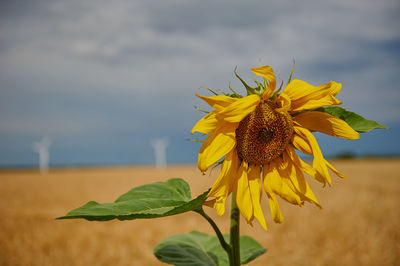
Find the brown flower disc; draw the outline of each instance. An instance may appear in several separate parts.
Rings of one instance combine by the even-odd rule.
[[[279,107],[271,101],[264,101],[259,104],[253,112],[248,115],[240,122],[238,127],[236,130],[237,152],[240,159],[251,164],[262,165],[276,158],[281,155],[287,146],[293,134],[293,124],[291,116],[285,112],[278,112],[274,110]]]

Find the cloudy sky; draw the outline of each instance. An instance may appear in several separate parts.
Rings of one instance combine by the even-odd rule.
[[[400,72],[400,2],[396,0],[272,1],[185,0],[115,1],[66,1],[48,0],[22,1],[0,1],[0,165],[34,165],[38,159],[32,150],[32,143],[46,136],[52,138],[51,159],[52,164],[149,164],[154,162],[150,142],[153,138],[168,137],[168,161],[172,163],[188,163],[195,162],[199,144],[188,141],[190,129],[202,115],[193,106],[206,107],[194,94],[207,92],[200,87],[227,89],[229,81],[236,90],[244,92],[241,85],[234,77],[233,70],[236,65],[240,74],[251,83],[254,78],[249,69],[260,64],[270,64],[279,78],[286,80],[295,59],[295,77],[316,85],[333,80],[344,84],[340,96],[346,108],[391,127],[389,131],[381,130],[362,136],[361,140],[351,142],[319,137],[323,151],[328,154],[352,150],[359,154],[374,153],[398,153],[400,130],[400,91],[398,80]]]

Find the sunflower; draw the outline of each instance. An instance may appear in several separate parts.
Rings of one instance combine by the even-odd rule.
[[[218,215],[224,214],[226,199],[233,192],[238,207],[241,213],[250,225],[255,217],[266,231],[267,227],[260,202],[263,188],[268,198],[271,215],[275,222],[282,223],[283,217],[277,199],[277,195],[289,203],[301,206],[307,201],[321,207],[305,178],[303,172],[325,185],[331,183],[328,168],[341,178],[346,177],[338,171],[324,158],[320,148],[312,132],[317,131],[331,136],[349,139],[359,139],[359,134],[344,121],[336,117],[318,110],[320,107],[342,104],[335,96],[341,91],[341,84],[333,81],[319,86],[314,86],[300,80],[295,79],[290,81],[281,93],[276,88],[276,79],[273,70],[270,66],[262,66],[251,69],[254,74],[264,78],[264,84],[257,82],[258,88],[251,88],[234,72],[246,87],[249,95],[242,97],[236,93],[229,95],[217,95],[209,97],[197,95],[214,109],[205,116],[199,120],[190,133],[199,132],[209,136],[204,140],[198,156],[198,167],[204,173],[212,166],[223,159],[221,171],[207,196],[211,199],[208,204],[215,208]],[[313,156],[312,166],[305,162],[296,154],[296,150]]]

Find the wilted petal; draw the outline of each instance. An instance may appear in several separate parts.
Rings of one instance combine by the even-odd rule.
[[[348,178],[348,177],[344,175],[335,168],[326,160],[325,161],[326,165],[338,176],[342,178]]]
[[[250,95],[239,99],[225,108],[217,112],[217,117],[227,122],[239,122],[250,113],[254,111],[260,101],[260,96],[256,95]]]
[[[217,110],[224,108],[236,101],[238,99],[223,95],[219,95],[211,96],[209,97],[196,94],[196,96],[200,98],[206,102],[213,108]]]
[[[356,139],[360,138],[360,134],[353,129],[343,120],[329,114],[321,112],[315,111],[308,111],[295,116],[294,119],[299,125],[310,130],[314,131],[318,131],[322,133],[336,137],[339,137],[347,139]]]
[[[202,146],[199,152],[198,159],[198,166],[201,171],[204,172],[211,166],[233,149],[236,143],[235,138],[235,130],[237,126],[236,124],[228,123],[224,123],[216,129],[212,134],[207,137]]]
[[[331,184],[331,180],[326,166],[324,157],[323,156],[319,146],[315,138],[312,133],[308,130],[304,128],[296,126],[294,126],[295,133],[299,135],[305,139],[311,147],[314,158],[313,163],[313,168],[330,184]]]
[[[266,231],[267,227],[260,203],[261,199],[261,192],[262,188],[261,179],[261,175],[260,166],[252,165],[249,166],[248,176],[249,186],[254,212],[254,216],[259,222]]]
[[[277,194],[283,199],[293,204],[299,205],[303,204],[301,202],[300,196],[296,194],[296,190],[295,189],[288,178],[288,174],[284,168],[282,168],[282,162],[279,158],[269,162],[273,170],[270,175],[268,175],[269,180],[268,181],[271,188],[273,192]]]
[[[253,215],[254,211],[249,185],[248,178],[248,166],[246,162],[243,162],[239,169],[236,196],[236,202],[239,209],[244,218],[250,223],[253,219]]]
[[[264,92],[263,95],[263,99],[267,101],[274,91],[276,87],[276,78],[273,69],[269,66],[261,66],[263,67],[258,67],[251,69],[254,74],[264,77],[269,82],[268,86]]]
[[[228,153],[225,157],[222,167],[221,172],[216,181],[213,185],[210,191],[206,197],[216,197],[216,200],[214,204],[214,208],[216,208],[218,215],[223,215],[225,211],[225,203],[227,198],[236,184],[238,177],[237,177],[239,165],[239,160],[235,149],[232,149],[232,151]]]
[[[279,178],[279,174],[274,166],[270,165],[264,165],[263,170],[264,189],[266,192],[268,197],[271,215],[274,221],[280,224],[283,220],[283,216],[281,211],[275,194],[272,188],[273,187],[272,183],[276,178],[277,175]]]
[[[305,200],[309,201],[316,204],[317,206],[321,207],[318,201],[310,187],[306,181],[302,172],[300,168],[291,160],[290,155],[289,156],[286,150],[283,155],[283,160],[288,162],[288,167],[289,177],[297,191],[303,196]]]
[[[326,84],[316,87],[304,81],[295,79],[290,82],[284,90],[283,93],[287,94],[291,98],[292,107],[291,111],[294,112],[305,110],[315,109],[324,106],[335,105],[342,104],[339,100],[334,97],[340,90],[342,84],[332,81]]]
[[[194,127],[192,128],[191,133],[192,134],[195,132],[199,132],[205,134],[209,134],[213,132],[217,127],[218,123],[218,119],[217,119],[215,111],[214,111],[212,112],[211,112],[198,121]]]

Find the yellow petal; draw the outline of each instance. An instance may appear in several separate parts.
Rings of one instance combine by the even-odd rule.
[[[326,184],[326,179],[318,172],[315,169],[298,157],[293,148],[291,146],[286,149],[292,161],[295,165],[303,170],[309,175],[316,180],[320,182],[325,186]]]
[[[194,127],[192,128],[191,133],[192,134],[195,132],[199,132],[205,134],[209,134],[215,130],[218,124],[218,119],[217,119],[215,111],[211,112],[198,121]]]
[[[261,198],[261,191],[262,187],[261,180],[261,171],[260,166],[250,165],[249,168],[248,177],[250,193],[253,205],[254,212],[254,216],[259,222],[266,231],[267,227],[264,215],[260,204]]]
[[[235,131],[237,124],[228,123],[224,123],[216,129],[212,134],[207,137],[202,146],[199,152],[198,159],[198,166],[201,171],[204,172],[211,166],[233,149],[235,145]]]
[[[298,112],[298,111],[314,109],[324,106],[335,105],[342,104],[339,100],[334,97],[340,90],[342,84],[332,81],[326,84],[316,87],[304,81],[299,80],[295,79],[290,82],[284,90],[283,93],[287,94],[290,97],[292,106],[292,112]]]
[[[239,122],[250,113],[253,112],[260,101],[260,97],[257,95],[250,95],[239,99],[225,108],[220,111],[218,109],[217,113],[217,117],[222,119],[227,122]]]
[[[318,179],[319,182],[325,183],[325,179],[319,179],[320,175],[315,175],[313,169],[311,170],[309,169],[310,167],[302,161],[301,160],[295,153],[293,147],[290,147],[294,151],[289,153],[290,149],[287,149],[288,154],[294,154],[297,158],[297,160],[292,158],[292,155],[290,155],[295,164],[305,170],[307,174],[308,174],[314,178]],[[312,155],[312,150],[309,144],[301,137],[295,134],[292,140],[293,145],[299,150],[304,153],[311,155]],[[325,164],[338,176],[342,178],[347,178],[347,177],[334,168],[328,161],[324,159]]]
[[[326,183],[325,179],[321,177],[314,168],[313,168],[298,157],[293,147],[289,145],[288,146],[286,149],[286,151],[293,163],[298,167],[302,169],[309,175],[320,182],[321,182],[324,184]],[[309,153],[312,154],[312,153],[313,152]]]
[[[270,162],[270,167],[271,171],[268,174],[268,183],[272,190],[272,191],[276,193],[276,192],[281,190],[282,184],[281,176],[279,175],[278,168],[279,165],[278,165],[274,161]]]
[[[317,100],[309,100],[303,103],[299,104],[299,101],[295,102],[296,106],[293,103],[291,111],[293,112],[297,112],[307,110],[311,110],[326,106],[337,105],[339,105],[343,103],[334,97],[335,96],[329,95],[327,95]]]
[[[303,127],[314,131],[318,131],[325,134],[337,137],[348,139],[356,139],[360,138],[359,133],[354,130],[343,120],[329,114],[321,112],[315,111],[308,111],[295,116],[294,120]]]
[[[209,96],[211,97],[209,97],[196,94],[196,96],[200,98],[209,104],[212,108],[217,109],[221,109],[226,107],[236,101],[238,99],[223,95]]]
[[[296,134],[294,134],[292,140],[293,145],[300,151],[307,154],[312,155],[312,150],[310,146],[307,141],[303,139],[303,138]]]
[[[313,163],[313,168],[330,184],[331,184],[331,180],[326,166],[324,157],[323,156],[319,146],[315,138],[312,133],[308,130],[304,128],[298,126],[294,126],[295,133],[301,136],[308,141],[308,143],[311,147],[314,158]]]
[[[347,179],[348,177],[344,175],[336,169],[326,160],[325,161],[326,165],[338,176],[342,178],[346,178]]]
[[[218,215],[223,215],[225,211],[226,199],[228,198],[224,197],[219,197],[221,198],[213,198],[215,199],[205,201],[202,205],[207,206],[213,208],[215,208]]]
[[[226,201],[227,197],[219,197],[218,199],[217,197],[215,203],[213,207],[216,209],[217,215],[222,216],[225,212]]]
[[[273,69],[269,66],[261,66],[263,67],[258,67],[251,69],[253,73],[259,76],[261,76],[268,80],[269,82],[268,86],[264,92],[263,95],[263,99],[267,101],[274,91],[276,87],[276,77],[275,77]]]
[[[305,179],[304,176],[299,167],[297,167],[295,163],[293,163],[287,151],[286,150],[283,154],[283,160],[288,162],[288,167],[289,177],[297,191],[298,191],[300,195],[304,197],[303,199],[313,203],[317,205],[318,207],[322,207],[321,206]]]
[[[273,219],[276,223],[282,223],[283,221],[283,216],[276,196],[275,193],[272,192],[271,194],[268,194],[269,205],[270,207],[271,215]]]
[[[239,209],[241,213],[246,220],[246,221],[250,223],[253,219],[253,215],[254,211],[251,196],[248,179],[248,167],[246,162],[242,162],[242,164],[239,169],[236,196],[236,202]]]
[[[343,84],[339,83],[333,81],[330,81],[329,83],[318,86],[317,87],[318,90],[323,91],[328,90],[328,94],[335,96],[339,93],[342,87],[342,85]]]
[[[236,176],[238,171],[239,165],[239,159],[237,155],[236,149],[232,149],[225,157],[224,161],[222,164],[222,168],[220,173],[218,177],[207,196],[208,197],[227,197],[230,192],[232,187],[236,181]]]
[[[288,177],[286,170],[282,169],[281,165],[282,165],[281,159],[278,158],[271,162],[270,161],[271,170],[267,177],[268,179],[268,184],[271,188],[273,192],[277,194],[283,199],[293,204],[300,205],[302,204],[300,196],[296,194],[296,191],[293,185]]]
[[[277,173],[277,169],[270,165],[264,165],[263,170],[263,172],[264,188],[266,192],[268,197],[271,215],[274,221],[280,224],[283,220],[283,216],[281,211],[275,194],[272,189],[272,186],[271,181],[275,178],[272,176],[279,175],[279,173]]]
[[[285,93],[281,93],[278,98],[274,101],[277,105],[282,107],[275,109],[276,112],[287,112],[291,110],[291,101],[290,97],[286,94]]]
[[[280,191],[273,191],[275,192],[284,199],[290,203],[297,205],[302,205],[302,201],[290,179],[290,172],[289,165],[287,162],[283,163],[281,159],[275,159],[275,161],[270,163],[276,163],[276,167],[280,176],[281,180],[281,187]]]

